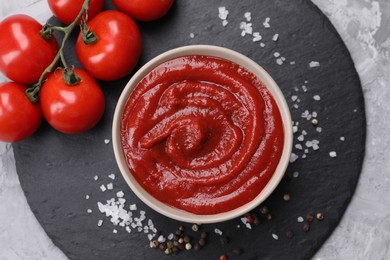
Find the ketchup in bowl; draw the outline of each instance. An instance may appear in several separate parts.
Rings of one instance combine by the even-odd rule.
[[[178,209],[201,215],[217,214],[233,210],[246,204],[258,196],[273,176],[282,155],[284,143],[284,127],[280,111],[271,93],[259,78],[245,68],[229,60],[206,55],[187,55],[168,60],[156,66],[141,79],[128,97],[120,118],[120,140],[124,159],[130,172],[142,188],[159,201]]]

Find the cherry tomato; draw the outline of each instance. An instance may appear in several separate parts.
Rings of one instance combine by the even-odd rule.
[[[113,0],[113,2],[117,8],[127,14],[133,18],[137,20],[144,21],[151,21],[159,19],[167,13],[175,0],[130,0],[132,1],[126,0]]]
[[[119,79],[129,74],[137,64],[141,53],[142,43],[141,34],[137,25],[133,20],[122,12],[110,10],[111,11],[105,11],[99,14],[93,19],[87,23],[88,28],[97,36],[97,42],[88,45],[83,41],[82,32],[79,34],[76,45],[76,52],[80,62],[89,73],[95,78],[103,80],[114,80]]]
[[[51,74],[43,85],[40,94],[40,101],[43,114],[48,123],[54,128],[63,133],[79,133],[84,132],[96,125],[102,116],[104,111],[105,103],[104,96],[95,79],[92,77],[84,70],[75,68],[74,70],[81,80],[80,82],[73,86],[65,83],[62,71],[58,70]]]
[[[75,19],[80,11],[85,0],[48,0],[48,4],[55,17],[63,23],[68,24],[72,23]],[[104,5],[104,0],[91,0],[89,4],[88,15],[88,19],[91,19],[99,13],[103,9]]]
[[[7,18],[0,23],[0,71],[10,79],[16,82],[24,84],[29,84],[37,82],[44,69],[52,62],[58,50],[58,45],[54,37],[51,37],[50,40],[46,40],[39,34],[42,27],[36,20],[26,15],[14,15]]]
[[[7,83],[0,83],[0,141],[7,142],[16,142],[31,136],[40,126],[42,119],[42,113],[39,104],[35,104],[31,103],[25,94],[26,86],[17,83],[9,82]]]

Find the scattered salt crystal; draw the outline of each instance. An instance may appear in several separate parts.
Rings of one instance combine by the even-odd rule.
[[[306,80],[303,82],[306,84],[309,82]]]
[[[341,136],[340,139],[341,141],[345,141],[345,137]]]
[[[302,145],[300,144],[296,144],[295,147],[296,149],[301,150],[303,149]]]
[[[270,24],[269,23],[270,19],[268,16],[263,23],[263,26],[266,28],[270,28]]]
[[[295,61],[291,61],[290,64],[291,65],[295,65]]]
[[[87,209],[87,213],[92,213],[92,210],[91,209]]]
[[[260,47],[264,48],[265,47],[265,43],[261,42],[260,45]]]
[[[222,236],[223,233],[220,229],[216,228],[214,230],[215,233],[221,236]]]
[[[299,176],[299,172],[295,171],[294,173],[293,171],[293,177],[296,178]]]
[[[302,85],[302,89],[305,93],[307,90],[307,86],[306,85]]]
[[[280,53],[278,52],[276,52],[273,54],[275,58],[278,58],[280,55]]]
[[[298,222],[300,223],[304,221],[304,218],[301,216],[300,215],[297,219]]]
[[[293,133],[296,133],[298,131],[298,127],[296,126],[294,126],[292,127]]]
[[[291,162],[289,163],[293,163],[294,162],[299,158],[298,155],[294,154],[296,153],[291,153],[289,161]]]
[[[222,22],[222,26],[225,26],[223,27],[227,26],[228,22],[227,20],[223,20]],[[193,38],[195,37],[191,37],[191,35],[190,34],[190,37]]]
[[[97,224],[99,227],[102,226],[103,222],[103,220],[99,220]]]
[[[115,179],[115,174],[112,174],[108,175],[109,178],[113,180]]]
[[[110,190],[114,189],[113,188],[113,184],[112,183],[108,183],[107,185],[107,189]]]
[[[235,227],[240,228],[240,225],[239,224]]]
[[[154,237],[156,235],[152,234],[148,234],[148,238],[150,242]]]
[[[240,25],[240,29],[242,30],[241,35],[241,36],[245,36],[247,34],[252,34],[253,32],[252,23],[241,22]]]
[[[172,240],[174,236],[174,234],[172,233],[170,233],[167,238],[168,240]]]
[[[321,133],[322,131],[322,127],[317,127],[316,130],[317,132]]]
[[[252,227],[250,223],[249,222],[244,225],[249,229],[252,229]]]
[[[166,240],[166,238],[162,235],[160,235],[157,240],[159,243],[164,243]]]
[[[96,176],[98,175],[94,176],[94,180],[97,181],[98,180],[98,176]]]
[[[357,111],[357,109],[354,109],[353,112],[356,113]]]
[[[128,233],[131,233],[131,228],[128,226],[126,226],[125,229]]]
[[[122,198],[124,195],[123,191],[118,191],[120,192],[116,192],[118,193],[116,194],[118,198]]]
[[[299,108],[298,104],[294,104],[293,106],[296,110],[297,109]]]
[[[317,61],[312,61],[309,63],[309,67],[311,68],[315,67],[319,67],[320,65],[321,64]]]
[[[309,153],[309,151],[310,150],[306,149],[304,151],[305,154]]]
[[[250,12],[246,12],[244,15],[244,16],[248,22],[251,20],[251,13]]]
[[[314,151],[315,150],[318,150],[319,148],[319,147],[318,143],[314,143],[312,147]]]
[[[137,210],[137,208],[136,204],[131,204],[129,207],[130,210],[133,211]]]
[[[304,159],[308,156],[305,154],[304,154],[300,157],[303,159]]]
[[[143,228],[142,227],[138,227],[137,230],[138,232],[142,232]]]
[[[278,240],[278,235],[274,234],[272,234],[272,237],[276,240]]]
[[[282,56],[283,57],[280,57],[283,62],[287,59],[286,58]]]
[[[333,158],[337,156],[337,153],[335,151],[331,151],[330,153],[329,151],[329,156]]]
[[[194,33],[190,33],[190,38],[194,38],[195,37]]]
[[[276,61],[276,62],[278,65],[282,65],[283,64],[283,60],[280,58],[279,57]]]
[[[305,135],[307,135],[307,132],[304,130],[302,130],[302,134]]]
[[[119,232],[115,229],[113,229],[113,233],[116,233]]]
[[[316,118],[317,116],[317,112],[315,111],[312,112],[312,117]]]
[[[299,135],[297,138],[297,140],[302,142],[303,140],[304,142],[304,135]]]
[[[314,100],[319,101],[320,100],[320,96],[318,95],[314,95],[313,98]]]
[[[278,40],[279,36],[279,34],[275,34],[274,36],[273,34],[272,40],[276,42]]]
[[[104,139],[104,143],[107,144],[111,143],[110,142],[110,139]]]
[[[262,37],[259,32],[255,32],[252,34],[253,38],[253,42],[257,42],[262,40]]]
[[[222,20],[226,20],[229,13],[229,12],[226,8],[225,6],[220,6],[222,7],[218,7],[219,14],[219,18]]]
[[[244,225],[245,224],[248,222],[248,218],[246,217],[241,217],[240,219]]]
[[[105,186],[104,185],[103,183],[100,187],[101,191],[104,192],[107,190]]]
[[[86,195],[86,199],[89,199],[91,197],[88,195]]]

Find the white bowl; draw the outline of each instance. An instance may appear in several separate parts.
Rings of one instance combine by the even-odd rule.
[[[210,223],[221,222],[241,216],[254,208],[263,202],[274,190],[281,180],[288,165],[292,147],[292,122],[287,103],[279,87],[269,74],[255,62],[242,54],[226,48],[207,45],[191,45],[170,50],[156,57],[147,63],[140,69],[135,74],[126,85],[120,97],[116,107],[113,122],[112,132],[113,146],[116,160],[120,170],[125,180],[134,193],[145,203],[153,209],[162,214],[170,218],[181,221],[191,223]],[[276,102],[280,111],[284,128],[284,145],[281,157],[278,165],[273,175],[262,191],[251,201],[233,210],[217,214],[205,215],[199,215],[175,208],[161,202],[149,194],[135,179],[129,169],[125,161],[121,145],[120,132],[120,120],[124,106],[129,96],[133,89],[146,74],[158,65],[168,60],[178,57],[188,55],[202,55],[219,57],[231,61],[244,67],[256,75],[264,84],[268,88]]]

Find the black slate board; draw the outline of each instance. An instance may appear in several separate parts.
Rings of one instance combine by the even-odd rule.
[[[222,253],[233,259],[233,248],[240,247],[245,251],[239,259],[308,259],[318,250],[339,222],[353,194],[361,169],[364,153],[366,127],[363,96],[359,79],[347,49],[329,20],[309,1],[295,0],[234,1],[178,0],[165,18],[151,23],[139,23],[144,42],[140,66],[158,54],[175,47],[192,44],[212,44],[226,47],[241,52],[256,61],[268,71],[280,86],[290,105],[293,120],[299,123],[299,130],[294,137],[295,145],[302,130],[308,131],[304,141],[315,139],[320,140],[320,149],[316,151],[310,150],[306,159],[301,158],[289,166],[286,176],[273,194],[265,203],[270,209],[274,218],[248,230],[239,219],[212,225],[204,225],[202,229],[210,232],[209,243],[200,251],[187,251],[171,257],[175,259],[218,259]],[[122,178],[116,165],[111,144],[105,144],[103,139],[111,139],[111,123],[116,102],[129,77],[113,82],[100,82],[106,96],[107,107],[102,121],[92,130],[84,134],[74,135],[63,135],[44,124],[34,136],[13,146],[16,160],[16,165],[22,187],[33,212],[53,242],[71,259],[156,259],[164,254],[160,251],[150,249],[146,234],[134,232],[129,234],[119,226],[117,235],[112,232],[115,227],[98,210],[96,203],[114,197],[117,191],[123,190],[128,204],[136,203],[166,236],[182,224],[162,216],[150,209],[135,197]],[[261,48],[258,42],[252,42],[252,36],[241,37],[239,25],[247,11],[251,12],[253,29],[261,33],[265,47]],[[309,212],[324,212],[324,221],[314,221],[309,232],[302,232],[303,223],[297,223],[297,217],[304,216]],[[305,110],[317,112],[322,132],[317,132],[307,119],[300,117]],[[224,28],[218,16],[218,6],[225,6],[229,10],[228,25]],[[227,245],[220,245],[218,235],[214,233],[215,226],[231,239]],[[77,65],[73,47],[69,44],[65,55]],[[99,185],[114,182],[114,191],[101,192]],[[279,52],[287,60],[280,66],[276,63],[275,52]],[[271,28],[265,29],[262,24],[266,17],[270,17]],[[287,239],[285,233],[289,229],[293,230],[295,235],[292,239]],[[309,68],[310,61],[320,61],[320,67]],[[283,201],[282,196],[287,193],[291,195],[290,202]],[[337,158],[330,158],[329,151],[337,151]],[[277,32],[280,39],[275,43],[271,38]],[[300,99],[299,103],[290,100],[294,94]],[[111,172],[117,176],[113,181],[107,177]],[[111,2],[107,0],[106,9],[114,8]],[[301,156],[304,152],[294,148],[293,152]],[[96,226],[99,219],[105,220],[101,227]],[[314,95],[320,95],[321,101],[312,100]],[[293,172],[299,172],[299,178],[292,178]],[[280,238],[276,241],[271,234],[277,234]],[[307,85],[307,92],[302,91],[302,85]],[[341,136],[345,136],[345,142],[339,141]],[[100,178],[96,181],[92,180],[96,174]],[[86,213],[88,208],[94,211],[90,214]],[[296,109],[292,105],[296,103],[300,106]],[[189,33],[194,33],[195,37],[191,38]],[[184,224],[190,230],[191,224]],[[84,199],[88,193],[90,200]]]

